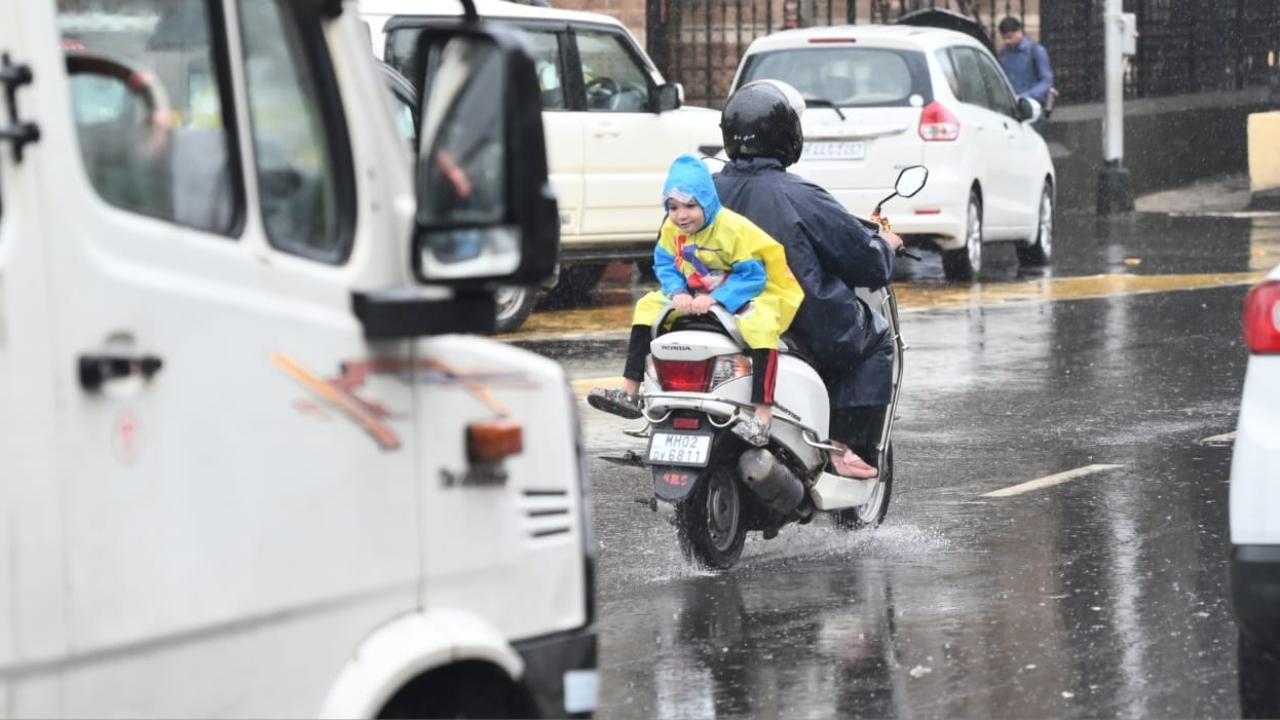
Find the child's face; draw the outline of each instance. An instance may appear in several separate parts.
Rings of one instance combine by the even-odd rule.
[[[701,230],[705,222],[705,215],[700,205],[695,201],[684,203],[674,198],[667,198],[667,204],[668,218],[683,232],[691,234]]]

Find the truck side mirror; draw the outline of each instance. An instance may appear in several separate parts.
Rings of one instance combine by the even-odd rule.
[[[418,41],[416,63],[423,87],[417,160],[417,209],[413,247],[413,269],[419,282],[467,286],[494,283],[536,285],[554,274],[559,253],[559,223],[556,202],[548,180],[538,83],[533,62],[521,38],[511,31],[466,24],[422,33]]]
[[[678,83],[667,83],[657,87],[656,96],[655,111],[659,113],[679,109],[684,104],[684,90],[682,84]]]

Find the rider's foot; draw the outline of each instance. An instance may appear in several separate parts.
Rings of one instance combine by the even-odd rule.
[[[750,445],[757,447],[762,447],[768,444],[770,437],[770,423],[762,422],[759,416],[753,414],[749,419],[739,422],[731,427],[731,431]]]
[[[877,469],[866,462],[851,450],[845,449],[843,453],[838,454],[834,452],[831,453],[831,463],[837,475],[858,479],[872,479],[878,475]]]
[[[639,396],[634,394],[630,394],[621,389],[610,389],[596,388],[591,390],[587,398],[588,404],[599,410],[630,419],[637,419],[643,416]]]

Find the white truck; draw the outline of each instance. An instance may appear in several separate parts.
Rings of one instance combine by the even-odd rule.
[[[513,32],[489,27],[474,16],[424,36],[419,49],[434,74],[423,99],[416,185],[355,5],[335,0],[27,0],[7,5],[0,29],[0,717],[62,716],[277,717],[558,716],[592,711],[594,694],[593,543],[574,401],[557,364],[489,340],[452,333],[492,330],[497,284],[538,284],[554,273],[558,219],[548,183],[534,64]]]

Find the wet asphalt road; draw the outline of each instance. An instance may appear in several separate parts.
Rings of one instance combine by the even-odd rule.
[[[1235,662],[1236,635],[1226,588],[1228,445],[1203,439],[1233,431],[1246,354],[1239,336],[1239,312],[1246,285],[910,312],[902,320],[909,349],[900,417],[895,433],[896,475],[888,517],[879,529],[844,534],[822,518],[807,526],[789,526],[769,542],[752,533],[738,567],[718,575],[688,568],[665,516],[633,501],[652,492],[648,471],[616,466],[598,458],[645,445],[619,432],[630,424],[583,407],[600,549],[599,614],[602,717],[1238,717]],[[1062,232],[1052,276],[1116,272],[1145,274],[1240,273],[1271,263],[1280,221],[1138,216],[1114,222],[1083,218]],[[563,361],[573,378],[616,376],[622,363],[623,341],[579,339],[526,344]],[[1009,497],[982,497],[986,493],[1052,474],[1098,464],[1118,466],[1059,485]],[[996,248],[983,284],[1020,280],[1011,248]],[[902,285],[940,283],[934,257],[904,274]]]

